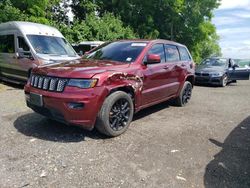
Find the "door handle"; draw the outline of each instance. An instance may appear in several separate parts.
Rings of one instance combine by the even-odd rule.
[[[163,67],[163,69],[168,70],[169,68],[170,67],[167,66]]]
[[[187,66],[184,64],[178,64],[176,65],[174,66],[178,68],[183,68]]]

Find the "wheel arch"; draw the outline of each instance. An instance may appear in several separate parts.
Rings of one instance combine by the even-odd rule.
[[[135,92],[133,87],[128,85],[121,85],[123,86],[119,86],[114,88],[110,88],[109,91],[108,96],[117,91],[122,91],[128,94],[129,94],[135,104]]]
[[[187,78],[186,76],[185,81],[189,81],[192,85],[193,88],[195,80],[195,79],[194,75],[187,75]]]

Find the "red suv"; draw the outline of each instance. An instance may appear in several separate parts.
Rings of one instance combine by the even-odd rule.
[[[103,44],[89,53],[82,60],[74,60],[66,62],[38,67],[34,69],[25,87],[25,92],[27,105],[36,112],[53,119],[72,125],[77,125],[90,130],[96,127],[100,132],[109,136],[117,136],[126,131],[133,118],[134,113],[140,110],[153,105],[173,98],[178,106],[183,106],[188,103],[191,97],[192,89],[194,81],[194,64],[191,55],[185,46],[177,43],[165,40],[123,40]]]

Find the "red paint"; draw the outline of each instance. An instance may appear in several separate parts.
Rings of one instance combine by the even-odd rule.
[[[178,96],[181,89],[184,83],[187,79],[193,82],[194,76],[193,61],[183,61],[171,62],[148,65],[143,64],[143,60],[147,55],[148,50],[155,44],[159,43],[176,45],[177,46],[184,46],[170,41],[162,40],[153,40],[148,42],[147,45],[136,60],[131,63],[123,63],[107,61],[76,60],[54,65],[35,68],[32,73],[35,74],[67,78],[81,78],[88,79],[93,78],[98,79],[98,83],[94,88],[84,89],[66,86],[64,91],[62,93],[50,92],[31,87],[29,81],[25,87],[25,93],[29,94],[30,92],[39,94],[43,96],[44,107],[50,109],[55,109],[63,115],[66,122],[84,127],[91,130],[94,126],[96,117],[105,99],[112,90],[124,90],[125,87],[128,90],[133,91],[134,94],[135,112],[147,107]],[[84,108],[80,110],[73,110],[68,107],[68,102],[81,102],[85,104]],[[149,55],[152,60],[159,61],[159,56],[155,55]],[[139,42],[145,42],[145,40],[133,40]]]

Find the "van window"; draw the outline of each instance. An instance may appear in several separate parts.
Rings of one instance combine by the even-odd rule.
[[[58,56],[63,55],[67,55],[71,57],[76,57],[77,54],[75,52],[69,43],[63,38],[51,36],[33,35],[27,35],[27,37],[29,41],[33,47],[36,52],[36,53],[43,54],[54,55]]]
[[[156,44],[152,46],[152,47],[148,52],[148,54],[155,54],[160,56],[161,58],[161,63],[162,63],[166,62],[165,57],[164,48],[163,44]]]
[[[179,50],[182,62],[183,61],[190,61],[191,60],[190,56],[185,47],[179,47]]]
[[[0,53],[14,53],[15,51],[14,36],[15,35],[0,35]]]
[[[165,49],[166,57],[167,62],[180,61],[180,57],[177,47],[173,45],[165,45]]]
[[[24,50],[25,51],[30,51],[30,49],[25,40],[23,37],[18,37],[18,48],[20,48]]]

